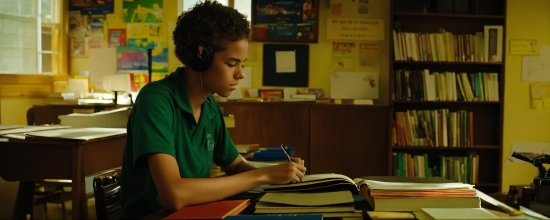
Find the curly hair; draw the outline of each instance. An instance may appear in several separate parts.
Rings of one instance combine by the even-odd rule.
[[[232,8],[224,6],[216,1],[207,0],[204,2],[199,2],[191,9],[183,13],[178,17],[176,26],[173,32],[173,39],[175,46],[175,56],[184,64],[188,64],[188,54],[196,51],[198,46],[207,46],[211,48],[213,52],[221,51],[225,50],[228,44],[243,39],[250,39],[251,31],[249,22],[244,15]]]

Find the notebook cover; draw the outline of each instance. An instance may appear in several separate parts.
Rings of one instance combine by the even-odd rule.
[[[225,200],[209,203],[199,205],[189,206],[183,208],[163,218],[163,220],[176,219],[223,219],[227,216],[237,215],[249,205],[250,205],[250,200],[246,199],[244,200]]]

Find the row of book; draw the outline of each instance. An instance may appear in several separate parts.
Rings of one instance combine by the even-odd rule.
[[[479,164],[479,155],[473,153],[469,153],[465,156],[450,156],[422,154],[413,154],[402,152],[394,152],[393,155],[394,171],[394,175],[406,177],[441,177],[452,181],[473,184],[477,184],[479,174],[478,170]]]
[[[473,34],[454,34],[441,29],[439,33],[418,33],[393,31],[393,37],[394,59],[397,61],[419,61],[442,62],[502,62],[503,46],[503,26],[499,25],[486,25],[483,32],[476,32]]]
[[[473,112],[462,110],[452,112],[447,109],[421,110],[412,109],[402,112],[395,112],[395,122],[392,129],[392,141],[394,146],[420,146],[443,147],[473,147],[473,139],[474,135],[473,126]]]
[[[458,73],[454,72],[432,72],[428,69],[417,70],[401,69],[396,69],[395,73],[394,100],[412,100],[435,101],[499,101],[499,77],[497,73],[480,72],[470,73],[462,72]]]

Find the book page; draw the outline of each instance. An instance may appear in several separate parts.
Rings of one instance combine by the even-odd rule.
[[[23,125],[1,125],[0,123],[0,130],[14,129],[17,128],[23,127]]]
[[[73,128],[53,130],[41,131],[26,133],[27,137],[44,138],[60,139],[75,140],[88,140],[119,135],[122,134],[126,134],[126,128],[103,128],[91,127],[89,128]]]
[[[259,201],[291,205],[304,206],[318,206],[339,204],[352,203],[354,202],[353,197],[350,191],[337,191],[335,192],[307,193],[267,193],[261,197]]]
[[[390,189],[399,190],[416,190],[437,189],[452,189],[469,188],[473,188],[473,185],[462,183],[421,183],[399,182],[386,182],[370,180],[365,180],[365,182],[369,187],[369,189],[385,189],[392,190]]]
[[[70,126],[56,125],[47,125],[45,126],[27,126],[11,129],[0,130],[0,135],[9,134],[15,134],[26,133],[30,132],[46,130],[61,129],[65,129],[70,128]]]
[[[284,188],[291,187],[304,186],[319,183],[328,182],[332,182],[338,180],[348,182],[352,184],[356,183],[350,178],[344,175],[340,174],[330,173],[326,173],[328,174],[315,174],[305,175],[302,180],[302,182],[292,183],[291,184],[275,185],[268,184],[264,185],[263,184],[264,188]]]

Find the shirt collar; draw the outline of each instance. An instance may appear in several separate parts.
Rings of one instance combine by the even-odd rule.
[[[169,81],[173,84],[175,89],[176,105],[179,108],[192,115],[193,113],[190,102],[189,97],[184,82],[183,73],[184,75],[184,67],[178,67],[175,72],[171,73],[169,77]],[[212,119],[216,114],[215,108],[217,108],[217,104],[215,102],[214,98],[209,94],[206,98],[210,103],[205,101],[202,105],[202,112],[201,116],[204,116],[208,119]]]

